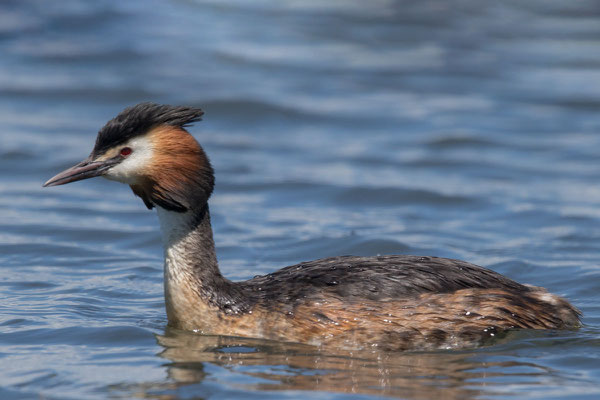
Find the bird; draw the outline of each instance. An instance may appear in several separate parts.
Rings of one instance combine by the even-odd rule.
[[[125,108],[99,130],[92,152],[86,159],[49,179],[43,186],[56,186],[99,176],[129,185],[134,194],[140,198],[148,209],[157,209],[164,250],[164,294],[168,326],[201,334],[259,338],[278,341],[303,343],[328,348],[397,350],[404,351],[466,348],[484,345],[516,329],[575,329],[581,326],[581,312],[566,300],[540,287],[519,283],[494,271],[464,261],[430,256],[395,255],[370,256],[338,256],[303,262],[244,281],[233,282],[221,274],[216,255],[208,202],[215,184],[214,171],[204,150],[186,128],[202,119],[203,111],[196,107],[167,105],[145,102]]]

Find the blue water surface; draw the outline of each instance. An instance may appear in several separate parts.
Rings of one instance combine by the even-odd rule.
[[[8,0],[0,2],[0,386],[1,399],[94,399],[117,398],[202,399],[247,398],[372,399],[387,396],[409,399],[549,398],[597,399],[600,395],[600,12],[597,1],[523,1],[277,0],[64,1]],[[88,156],[99,128],[124,107],[143,100],[203,107],[205,119],[191,130],[213,160],[218,184],[210,205],[221,268],[230,279],[245,279],[302,261],[334,255],[418,254],[458,258],[489,267],[516,280],[542,286],[571,300],[584,313],[584,327],[577,331],[512,333],[502,341],[480,349],[421,353],[327,352],[304,345],[192,334],[167,328],[162,289],[162,251],[157,219],[125,186],[99,179],[57,188],[40,187],[52,175]]]

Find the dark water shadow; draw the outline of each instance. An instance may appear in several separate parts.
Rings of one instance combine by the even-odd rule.
[[[500,357],[494,361],[494,351],[487,348],[482,355],[479,350],[417,353],[399,352],[326,350],[302,344],[276,342],[257,339],[216,336],[208,336],[167,328],[163,335],[156,335],[157,341],[165,349],[158,355],[170,361],[165,365],[170,382],[115,389],[133,391],[143,398],[175,399],[180,397],[199,398],[215,392],[215,385],[223,385],[229,389],[238,390],[242,393],[263,392],[266,397],[286,391],[328,392],[338,394],[358,394],[415,399],[471,399],[500,394],[507,395],[506,390],[494,391],[502,380],[516,375],[532,384],[537,384],[541,376],[552,374],[549,369],[531,362],[521,362]]]

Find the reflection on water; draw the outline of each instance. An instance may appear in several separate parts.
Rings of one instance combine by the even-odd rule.
[[[410,399],[465,399],[478,398],[484,393],[489,396],[494,394],[493,379],[508,377],[532,378],[553,374],[550,369],[533,363],[510,360],[489,361],[494,352],[487,352],[485,360],[480,360],[476,351],[421,353],[362,351],[326,351],[310,346],[292,343],[284,343],[254,339],[217,336],[206,336],[168,328],[163,335],[156,335],[159,344],[165,349],[159,355],[171,362],[167,366],[168,376],[173,383],[157,384],[144,384],[134,387],[115,387],[115,390],[139,391],[141,397],[166,399],[179,398],[178,389],[222,380],[221,369],[240,377],[234,383],[239,389],[257,391],[305,390],[395,396]]]

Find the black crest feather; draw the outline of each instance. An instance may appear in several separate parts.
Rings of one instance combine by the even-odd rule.
[[[202,109],[197,108],[182,106],[160,105],[155,103],[145,102],[126,108],[114,118],[107,122],[105,126],[99,131],[92,155],[98,155],[104,153],[107,149],[125,142],[133,137],[144,134],[154,127],[161,125],[170,125],[182,128],[200,120],[203,113]]]

